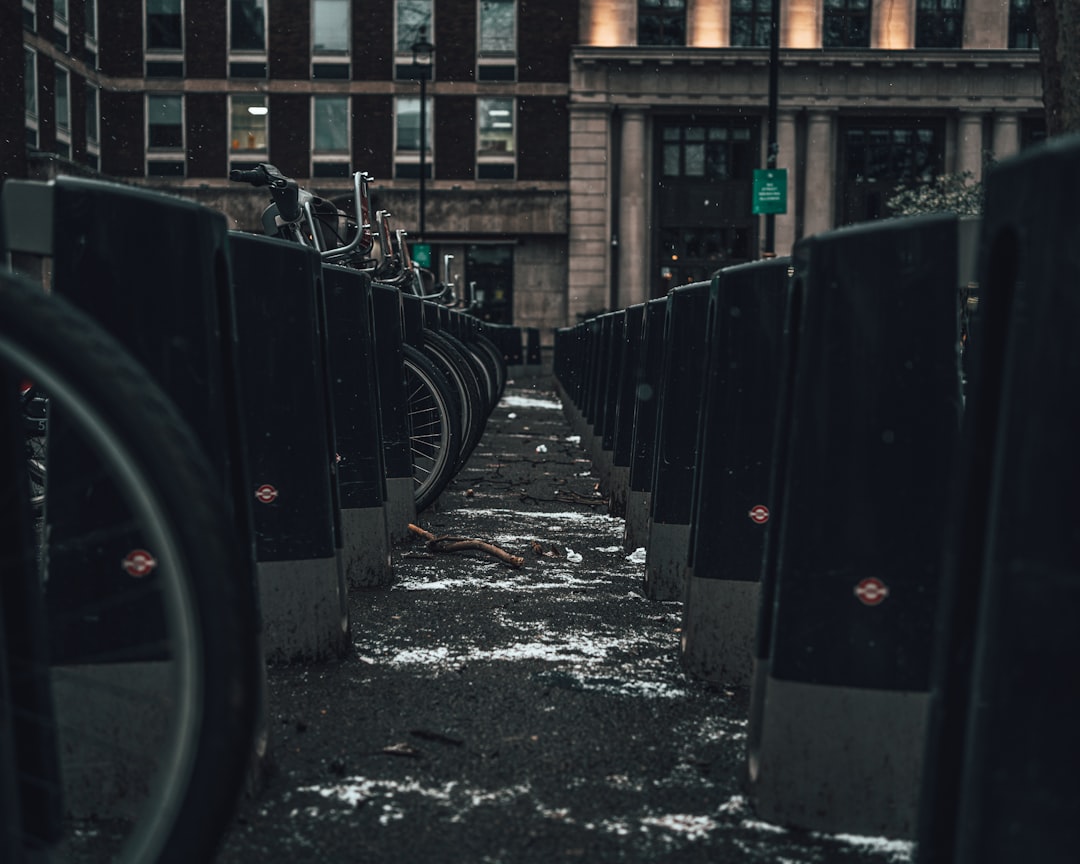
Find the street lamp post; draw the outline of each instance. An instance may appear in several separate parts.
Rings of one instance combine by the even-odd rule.
[[[773,169],[777,168],[778,140],[777,130],[778,118],[778,82],[779,64],[780,0],[771,0],[767,120],[767,144],[766,169]],[[769,212],[765,217],[765,234],[764,253],[769,257],[775,255],[775,215]]]
[[[426,170],[426,82],[431,76],[432,61],[435,47],[425,36],[425,28],[420,28],[418,39],[411,45],[413,67],[420,84],[419,135],[419,189],[418,240],[425,236],[425,192]]]

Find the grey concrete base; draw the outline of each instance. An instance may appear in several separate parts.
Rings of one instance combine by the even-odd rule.
[[[341,514],[343,541],[342,556],[346,583],[349,588],[364,588],[390,585],[394,580],[385,508],[379,507],[342,509]]]
[[[611,474],[608,513],[613,516],[624,517],[626,510],[627,491],[629,479],[629,466],[612,465]]]
[[[770,678],[766,680],[756,778],[751,790],[757,815],[763,820],[815,831],[906,838],[915,838],[929,694],[826,686]]]
[[[596,440],[595,448],[592,452],[592,473],[597,479],[601,495],[607,498],[610,494],[612,481],[613,455],[610,450],[604,450],[601,445],[601,440],[598,436]]]
[[[651,493],[632,490],[628,490],[626,500],[623,544],[625,551],[632,552],[647,545],[649,532],[649,514]]]
[[[342,595],[340,558],[336,556],[325,558],[256,563],[263,621],[265,657],[268,663],[308,662],[342,655],[348,646],[348,632],[347,603]]]
[[[653,522],[650,526],[646,549],[645,594],[650,599],[662,601],[682,601],[685,595],[688,560],[690,529],[689,524]]]
[[[76,816],[135,818],[150,796],[156,771],[162,768],[167,754],[174,702],[174,664],[165,661],[55,667],[50,672],[56,720],[65,809]]]
[[[391,543],[396,544],[411,540],[408,524],[415,523],[417,518],[415,502],[414,483],[412,477],[388,477],[386,481],[387,497],[385,504],[385,515],[387,530]]]
[[[754,654],[760,592],[760,582],[697,578],[691,570],[686,581],[681,640],[683,664],[690,673],[701,679],[734,687],[749,687],[752,681]]]

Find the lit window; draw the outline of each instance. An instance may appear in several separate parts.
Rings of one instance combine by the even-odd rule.
[[[870,44],[870,0],[824,0],[823,37],[823,46],[827,48],[868,48]]]
[[[961,48],[963,33],[963,0],[917,0],[915,48]]]
[[[407,54],[411,56],[413,44],[421,39],[429,39],[433,32],[432,25],[432,0],[397,0],[396,33],[396,51],[400,54]]]
[[[313,0],[312,15],[313,53],[325,54],[348,53],[350,41],[350,0]]]
[[[266,52],[266,7],[265,0],[230,0],[230,50],[237,52]]]
[[[768,47],[770,43],[771,0],[731,0],[731,45],[735,47]]]
[[[477,172],[478,179],[515,179],[515,131],[514,100],[510,98],[482,98],[477,100],[477,155],[478,159]]]
[[[349,153],[349,110],[348,97],[326,96],[316,96],[313,100],[313,110],[314,124],[313,145],[316,153]]]
[[[516,0],[480,0],[479,11],[479,51],[481,56],[514,54],[516,47]]]
[[[181,149],[183,145],[183,110],[182,95],[147,95],[148,148],[153,149]]]
[[[686,46],[686,0],[638,0],[638,45]]]
[[[148,52],[183,50],[183,29],[182,0],[146,0],[146,48]]]
[[[265,96],[259,95],[232,95],[231,100],[230,116],[231,124],[230,147],[233,156],[243,156],[253,152],[265,151],[267,147],[267,125],[268,109]]]

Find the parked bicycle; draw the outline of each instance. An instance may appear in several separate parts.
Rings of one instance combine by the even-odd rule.
[[[325,262],[366,272],[375,284],[394,287],[401,293],[404,310],[404,355],[403,368],[410,418],[415,505],[419,511],[432,504],[478,443],[488,418],[506,384],[506,367],[502,354],[486,336],[480,321],[446,305],[457,300],[451,284],[437,282],[433,274],[412,261],[406,232],[393,226],[391,214],[381,209],[371,216],[370,176],[363,172],[354,172],[351,212],[306,190],[269,163],[260,163],[255,169],[232,171],[231,180],[267,188],[272,199],[262,216],[263,233],[315,249]]]

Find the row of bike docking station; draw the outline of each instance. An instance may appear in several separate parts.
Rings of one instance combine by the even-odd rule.
[[[180,410],[210,459],[221,487],[206,493],[225,496],[233,513],[235,542],[250,553],[251,573],[221,574],[222,579],[256,579],[267,662],[309,661],[337,655],[349,645],[347,591],[392,582],[391,548],[416,520],[413,436],[402,358],[407,346],[437,328],[466,338],[480,329],[501,348],[507,367],[524,366],[532,345],[521,328],[482,324],[475,318],[375,281],[364,271],[326,264],[313,248],[228,229],[225,215],[181,198],[121,184],[61,176],[51,182],[9,181],[3,186],[3,249],[17,265],[37,261],[47,289],[90,314],[140,362]],[[92,620],[72,622],[53,642],[54,663],[95,653],[122,636],[131,623],[113,619],[104,611]],[[71,568],[50,567],[47,603],[62,610],[66,598],[108,597],[112,580],[130,579],[130,572],[87,573],[73,561]],[[62,549],[65,531],[80,537],[112,519],[105,501],[86,508],[77,496],[49,497],[50,544]],[[62,483],[63,455],[50,450],[49,486]]]
[[[761,819],[809,830],[915,839],[921,864],[1074,861],[1080,844],[1080,630],[1075,623],[1080,601],[1080,400],[1067,396],[1080,374],[1080,139],[1053,140],[989,169],[981,218],[944,213],[867,222],[800,239],[786,256],[721,269],[710,281],[675,288],[664,297],[592,318],[556,333],[554,371],[571,421],[584,439],[613,512],[625,516],[625,549],[645,547],[644,586],[649,599],[682,602],[681,658],[698,678],[749,692],[745,785]]]

